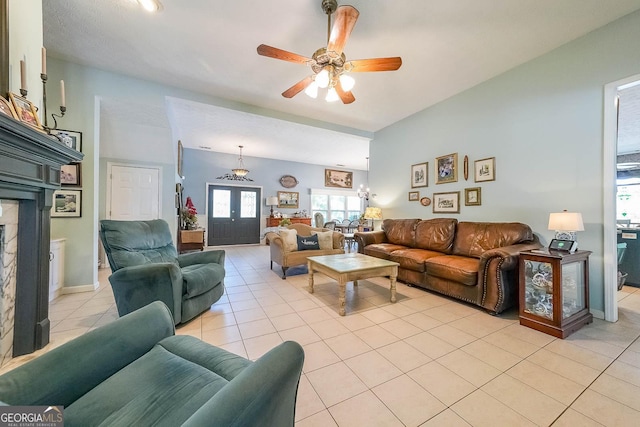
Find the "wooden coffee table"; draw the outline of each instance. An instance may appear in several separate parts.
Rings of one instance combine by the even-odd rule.
[[[358,280],[376,277],[389,277],[390,281],[391,302],[396,303],[396,282],[399,263],[357,253],[320,256],[308,257],[309,290],[310,294],[314,292],[314,272],[319,272],[324,274],[337,281],[339,286],[339,304],[340,302],[339,314],[345,316],[346,294],[346,283],[352,280],[355,287]]]

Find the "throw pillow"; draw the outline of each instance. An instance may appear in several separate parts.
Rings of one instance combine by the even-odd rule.
[[[315,235],[317,235],[319,244],[321,250],[329,250],[333,249],[333,231],[324,231],[322,232],[314,232]]]
[[[289,252],[298,250],[297,235],[297,231],[294,229],[284,229],[279,231],[279,236],[283,239],[284,247],[285,252]]]
[[[320,249],[319,243],[317,234],[310,236],[297,236],[297,247],[299,251],[308,250],[315,250]]]

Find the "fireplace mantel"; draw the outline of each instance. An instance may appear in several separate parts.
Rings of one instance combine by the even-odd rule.
[[[14,356],[30,353],[43,347],[49,343],[48,294],[50,237],[50,211],[52,204],[53,191],[60,188],[60,167],[73,161],[82,161],[83,154],[65,146],[56,139],[0,113],[0,198],[19,201],[18,230],[18,242],[13,352]]]

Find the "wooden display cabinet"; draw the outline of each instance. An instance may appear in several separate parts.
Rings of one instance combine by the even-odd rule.
[[[520,324],[563,339],[579,329],[583,326],[592,322],[592,315],[589,311],[589,268],[588,259],[591,252],[579,250],[573,253],[557,251],[538,250],[521,252],[519,259],[519,312]]]

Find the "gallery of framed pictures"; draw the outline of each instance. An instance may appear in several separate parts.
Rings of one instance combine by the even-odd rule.
[[[344,171],[329,169],[325,169],[325,187],[348,188],[353,188],[353,172]]]
[[[82,194],[82,190],[56,190],[53,194],[53,202],[51,212],[51,217],[54,218],[58,217],[65,218],[81,217]]]
[[[433,193],[433,213],[460,213],[460,191],[454,192]]]
[[[82,133],[77,131],[67,130],[59,130],[50,130],[51,134],[55,136],[62,144],[77,151],[82,152]]]

